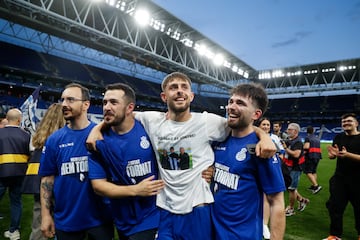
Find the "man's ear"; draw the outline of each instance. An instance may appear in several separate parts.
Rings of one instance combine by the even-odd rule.
[[[191,103],[194,99],[195,97],[195,95],[192,91],[190,97],[190,101]]]
[[[256,109],[253,116],[253,120],[255,121],[259,119],[260,119],[260,118],[262,115],[262,110],[260,109]]]
[[[160,95],[161,98],[164,103],[168,103],[167,102],[166,94],[163,92],[161,92]]]

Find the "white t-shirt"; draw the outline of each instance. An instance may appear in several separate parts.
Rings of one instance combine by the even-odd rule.
[[[214,163],[214,154],[211,147],[211,141],[223,141],[228,135],[230,130],[227,127],[227,123],[226,119],[214,114],[205,112],[201,113],[191,113],[192,118],[185,122],[178,122],[166,119],[165,113],[148,111],[146,112],[137,112],[135,118],[142,122],[151,140],[158,161],[160,177],[165,181],[166,185],[157,198],[157,205],[162,208],[176,214],[185,214],[191,212],[194,206],[206,203],[212,203],[214,200],[208,183],[201,176],[202,171],[206,169]],[[180,148],[183,148],[188,155],[189,163],[184,165],[189,169],[177,170],[172,170],[164,168],[161,164],[162,155],[165,149],[169,153],[172,146],[176,153],[180,155]],[[179,162],[179,166],[183,165]]]

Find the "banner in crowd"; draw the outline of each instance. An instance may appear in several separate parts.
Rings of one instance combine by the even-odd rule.
[[[22,127],[26,130],[32,135],[34,134],[36,129],[36,125],[39,121],[38,117],[36,116],[36,112],[39,95],[41,87],[42,86],[38,86],[34,91],[25,101],[21,106],[20,109],[22,113],[22,118],[21,127]]]

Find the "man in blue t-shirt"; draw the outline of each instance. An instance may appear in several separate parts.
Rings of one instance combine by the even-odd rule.
[[[284,182],[281,170],[281,161],[276,155],[268,159],[263,159],[256,156],[254,148],[259,140],[254,131],[253,126],[253,122],[261,117],[267,108],[268,100],[265,91],[261,85],[255,84],[241,84],[232,89],[230,98],[227,105],[228,119],[228,125],[231,129],[231,135],[223,142],[214,144],[215,161],[214,188],[214,196],[215,200],[212,209],[212,216],[215,232],[215,238],[219,240],[239,239],[244,240],[262,239],[263,229],[263,193],[265,193],[270,204],[271,214],[270,218],[271,224],[271,239],[275,240],[279,239],[283,239],[285,228],[284,199],[283,191],[285,190]]]
[[[90,95],[88,89],[78,84],[68,84],[62,94],[61,99],[64,118],[67,122],[67,125],[50,135],[45,144],[40,162],[39,176],[42,176],[41,183],[41,214],[42,218],[41,229],[45,237],[52,238],[56,236],[57,240],[79,240],[83,239],[102,240],[109,240],[113,239],[113,230],[112,221],[110,214],[107,210],[107,205],[104,199],[94,193],[88,175],[88,150],[87,152],[85,141],[89,133],[95,124],[89,121],[87,117],[87,112],[90,105]],[[52,202],[54,199],[54,207]]]
[[[103,133],[103,140],[96,142],[96,148],[98,152],[91,155],[89,163],[89,175],[95,192],[110,199],[110,203],[111,209],[120,240],[136,239],[147,240],[154,240],[159,224],[160,213],[156,205],[156,194],[163,188],[164,184],[162,180],[156,180],[158,176],[158,170],[156,164],[156,158],[151,145],[149,137],[140,122],[134,119],[133,115],[133,111],[135,107],[135,92],[127,85],[118,83],[108,85],[103,99],[103,107],[104,121],[108,127]]]

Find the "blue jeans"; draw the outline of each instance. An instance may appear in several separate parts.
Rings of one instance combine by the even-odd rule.
[[[11,219],[9,231],[12,232],[20,228],[20,224],[22,212],[22,203],[21,192],[24,176],[16,176],[12,177],[8,177],[0,178],[0,200],[1,200],[6,191],[7,187],[9,192],[10,202]]]

